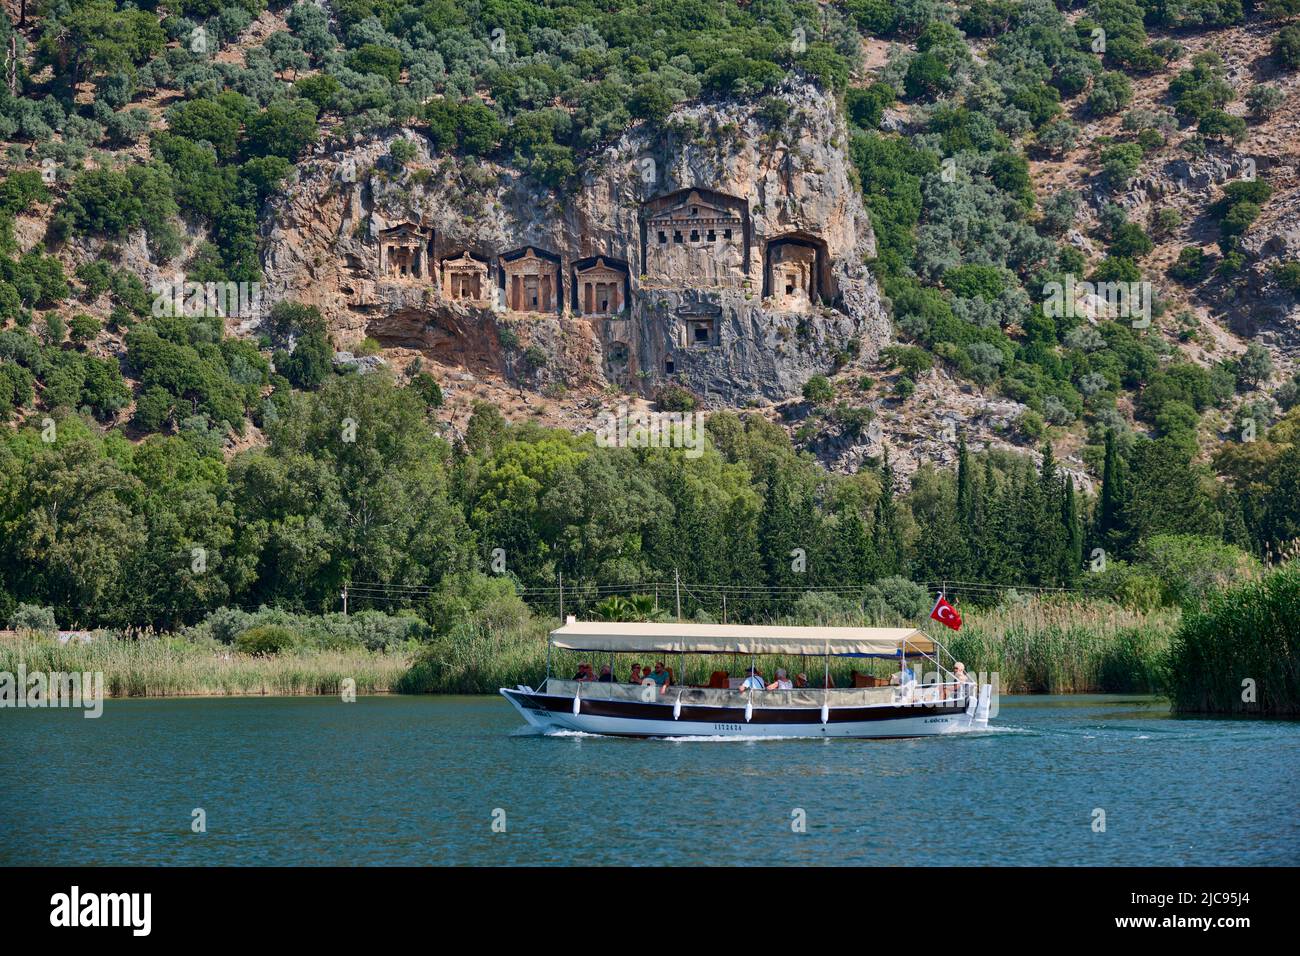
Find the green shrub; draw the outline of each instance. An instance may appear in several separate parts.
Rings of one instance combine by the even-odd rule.
[[[832,400],[835,394],[834,387],[826,376],[818,374],[811,377],[803,386],[802,393],[804,399],[814,404],[824,404]]]
[[[697,397],[687,389],[681,386],[670,384],[663,387],[656,396],[656,404],[659,411],[682,412],[691,411],[695,409],[698,403]]]
[[[1300,66],[1300,26],[1292,24],[1279,30],[1274,39],[1272,49],[1273,56],[1284,68],[1295,69]]]
[[[1273,277],[1283,289],[1294,294],[1300,293],[1300,262],[1289,262],[1275,266],[1272,271]]]
[[[18,631],[32,631],[51,634],[57,632],[58,628],[53,608],[24,603],[19,603],[9,619],[8,625],[12,629]]]
[[[289,628],[277,625],[265,625],[251,628],[239,634],[233,643],[238,651],[253,656],[273,656],[283,651],[293,649],[298,643],[298,636]]]

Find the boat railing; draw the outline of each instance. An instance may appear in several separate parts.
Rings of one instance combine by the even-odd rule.
[[[548,678],[544,691],[548,695],[567,697],[579,696],[586,700],[613,700],[674,705],[680,700],[683,706],[739,707],[751,700],[755,706],[765,708],[820,708],[824,705],[832,708],[900,705],[951,704],[963,702],[968,694],[973,694],[973,686],[954,682],[943,684],[914,684],[856,688],[795,688],[787,690],[748,690],[681,686],[660,687],[648,684],[637,685],[564,680]]]
[[[894,696],[894,703],[903,705],[945,703],[964,703],[976,696],[976,685],[970,681],[949,681],[937,683],[922,683],[912,682],[901,686],[893,686]]]

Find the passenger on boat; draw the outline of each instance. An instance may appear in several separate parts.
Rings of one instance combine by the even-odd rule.
[[[793,685],[788,678],[786,670],[782,668],[778,668],[776,672],[776,678],[774,682],[765,686],[765,690],[785,690],[792,689]]]
[[[767,685],[763,678],[756,668],[752,666],[748,669],[748,676],[737,689],[741,691],[754,690],[765,690]]]
[[[893,685],[905,685],[916,682],[915,673],[905,661],[900,672],[891,675],[890,682]]]
[[[580,662],[577,672],[573,678],[574,681],[581,682],[594,682],[596,678],[590,663],[586,662]]]
[[[608,664],[602,666],[598,682],[607,683],[613,683],[614,679],[611,668]]]
[[[958,686],[957,690],[958,696],[964,696],[972,693],[972,689],[975,685],[975,682],[966,671],[963,662],[958,661],[954,665],[953,677]]]
[[[798,673],[794,680],[794,688],[807,688],[809,684],[807,676],[805,673]]]
[[[633,665],[632,666],[628,683],[635,685],[638,685],[642,683],[642,666],[638,663]]]
[[[665,668],[664,661],[660,661],[655,664],[653,672],[648,675],[651,680],[662,689],[671,683],[670,673]]]

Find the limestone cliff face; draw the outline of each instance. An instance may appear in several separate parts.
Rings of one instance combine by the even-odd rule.
[[[598,387],[615,383],[649,396],[669,381],[684,385],[715,405],[784,398],[855,350],[870,358],[889,337],[889,324],[873,279],[862,262],[874,252],[874,238],[845,154],[848,138],[833,102],[810,86],[781,91],[790,115],[776,127],[752,104],[704,104],[679,109],[655,132],[636,127],[587,163],[577,185],[553,191],[509,168],[431,156],[424,136],[406,129],[303,163],[267,221],[264,261],[269,303],[288,297],[320,306],[341,346],[370,335],[384,345],[416,348],[437,361],[501,374],[530,386]],[[413,142],[417,158],[400,168],[387,155],[398,137]]]

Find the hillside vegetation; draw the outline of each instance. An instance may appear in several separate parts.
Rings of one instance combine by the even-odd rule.
[[[728,614],[754,619],[795,612],[804,589],[861,608],[874,581],[1078,588],[1143,608],[1179,604],[1290,556],[1300,535],[1300,390],[1292,357],[1300,264],[1287,229],[1297,199],[1293,143],[1300,45],[1296,0],[1102,0],[1072,5],[1039,0],[784,2],[343,2],[291,4],[58,0],[12,8],[0,31],[16,41],[12,88],[0,83],[0,419],[0,618],[48,606],[61,624],[181,627],[225,607],[333,611],[350,583],[355,607],[412,608],[431,622],[503,580],[538,604],[562,574],[577,609],[682,571],[696,585],[686,611],[721,615],[721,587],[733,587]],[[259,282],[264,226],[312,150],[406,127],[467,169],[490,157],[556,191],[580,188],[584,164],[633,124],[656,130],[681,103],[732,98],[778,107],[772,93],[794,78],[832,91],[849,124],[848,151],[877,237],[871,272],[887,298],[898,342],[873,363],[845,360],[782,407],[712,413],[706,454],[598,448],[592,438],[546,426],[548,407],[587,408],[593,393],[534,395],[537,423],[510,423],[434,361],[413,360],[391,374],[335,364],[331,330],[315,309],[282,300],[250,331],[213,314],[166,314],[151,287],[160,275],[196,282]],[[953,427],[940,468],[912,451],[960,406],[977,409]],[[1123,282],[1131,298],[1064,303],[1047,289]],[[1192,184],[1166,202],[1173,167],[1182,161]],[[690,410],[700,398],[669,388],[662,406]],[[1016,413],[990,425],[977,411],[997,402]],[[834,447],[870,447],[842,469]]]

